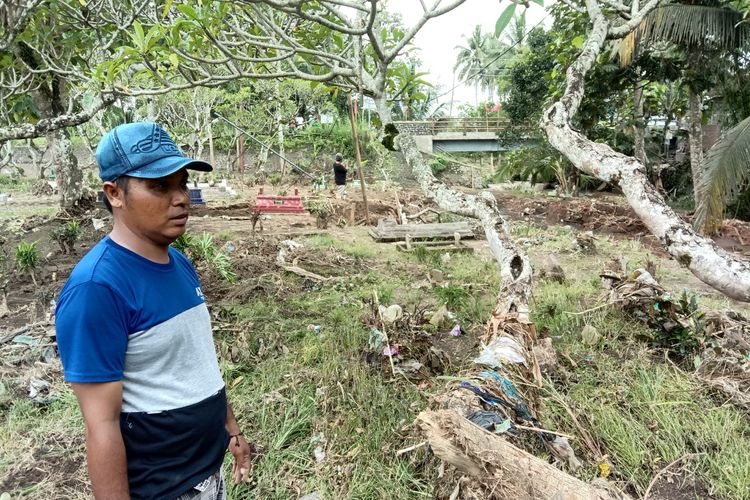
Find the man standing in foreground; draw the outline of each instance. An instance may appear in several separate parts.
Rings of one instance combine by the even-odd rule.
[[[342,162],[343,158],[340,152],[335,155],[335,160],[333,164],[334,176],[334,180],[337,187],[337,192],[336,194],[337,198],[346,198],[346,178],[348,171],[346,167]]]
[[[66,380],[71,383],[85,420],[88,470],[96,499],[224,499],[226,495],[221,467],[227,446],[234,456],[233,480],[237,482],[248,479],[250,468],[250,450],[229,406],[214,347],[210,318],[196,273],[187,258],[169,245],[184,233],[190,204],[187,169],[211,171],[210,164],[184,157],[166,132],[155,123],[132,123],[119,126],[104,136],[95,151],[108,207],[115,219],[112,231],[79,261],[60,294],[56,312],[56,335]]]

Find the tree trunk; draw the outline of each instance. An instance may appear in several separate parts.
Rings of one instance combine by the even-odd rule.
[[[207,128],[209,147],[209,163],[216,169],[215,160],[215,152],[214,145],[212,124],[212,120],[210,116],[210,110],[207,119]]]
[[[647,163],[645,144],[645,139],[646,125],[644,121],[644,108],[643,89],[642,82],[637,81],[634,86],[634,117],[635,121],[634,130],[634,152],[635,156],[642,164],[646,165]]]
[[[57,182],[60,203],[60,207],[64,209],[69,209],[78,205],[83,195],[83,172],[79,167],[77,159],[73,153],[72,143],[67,129],[59,129],[54,134],[54,142],[53,146],[54,160],[56,168]]]
[[[238,173],[243,174],[245,170],[245,150],[244,135],[241,133],[239,133],[237,144],[238,166]]]
[[[447,187],[435,178],[430,168],[424,161],[412,136],[401,133],[396,139],[396,143],[421,186],[422,191],[436,202],[441,209],[479,220],[483,228],[493,256],[499,264],[502,285],[495,313],[504,314],[512,312],[517,313],[520,320],[528,321],[529,304],[531,296],[532,267],[528,256],[514,244],[510,236],[507,223],[500,213],[494,198],[489,192],[483,192],[478,195],[467,195]]]
[[[484,486],[484,490],[492,492],[489,498],[523,500],[552,499],[579,500],[610,500],[631,498],[626,495],[588,484],[572,476],[510,443],[504,438],[485,430],[474,424],[454,410],[424,411],[418,415],[416,423],[437,457],[454,466],[462,472],[471,475],[473,480]]]
[[[690,157],[695,206],[698,207],[700,194],[698,188],[703,172],[703,145],[702,122],[702,99],[699,93],[694,92],[691,88],[688,88],[689,120],[689,135]]]
[[[501,285],[493,311],[487,325],[487,332],[484,338],[485,344],[491,344],[493,340],[507,337],[520,347],[525,366],[518,371],[531,392],[534,386],[541,387],[542,383],[540,368],[535,355],[536,333],[533,323],[529,320],[533,272],[529,256],[515,245],[510,235],[507,223],[501,215],[494,197],[488,192],[482,192],[478,195],[468,195],[447,187],[436,179],[418,149],[412,135],[400,134],[396,139],[396,144],[411,168],[425,195],[433,199],[441,209],[454,213],[479,220],[489,245],[490,252],[499,265]],[[553,454],[561,458],[575,457],[573,450],[564,438],[558,437],[545,443]]]
[[[724,251],[711,240],[699,235],[668,206],[660,194],[648,180],[644,165],[634,158],[618,153],[607,145],[593,142],[571,127],[571,121],[578,110],[583,96],[586,73],[591,69],[601,51],[610,29],[609,22],[600,9],[595,0],[587,0],[586,4],[593,26],[580,55],[568,69],[566,87],[564,95],[543,114],[542,124],[551,145],[560,151],[579,169],[606,182],[618,183],[630,205],[649,230],[660,240],[670,254],[679,262],[690,269],[699,279],[732,298],[743,301],[750,301],[750,263]],[[618,29],[618,36],[624,30]]]
[[[388,104],[386,96],[384,92],[382,95],[375,96],[373,99],[382,124],[385,125],[391,123],[392,119],[391,110]]]

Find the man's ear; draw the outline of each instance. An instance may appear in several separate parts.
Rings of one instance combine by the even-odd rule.
[[[102,188],[112,208],[121,208],[124,206],[125,198],[125,193],[115,182],[111,181],[104,182],[104,183]]]

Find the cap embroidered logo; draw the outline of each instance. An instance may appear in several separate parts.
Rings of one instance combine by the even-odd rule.
[[[154,126],[151,134],[147,137],[139,141],[131,147],[130,152],[133,153],[150,153],[156,151],[160,146],[162,150],[167,153],[179,153],[179,151],[166,132],[161,127]]]

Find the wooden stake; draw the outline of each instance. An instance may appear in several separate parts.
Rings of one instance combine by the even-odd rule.
[[[367,199],[365,181],[363,175],[361,158],[360,147],[356,125],[356,119],[352,102],[351,94],[347,94],[352,132],[355,148],[356,159],[358,168],[358,174],[360,181],[364,205],[366,224],[370,223],[368,199]]]

